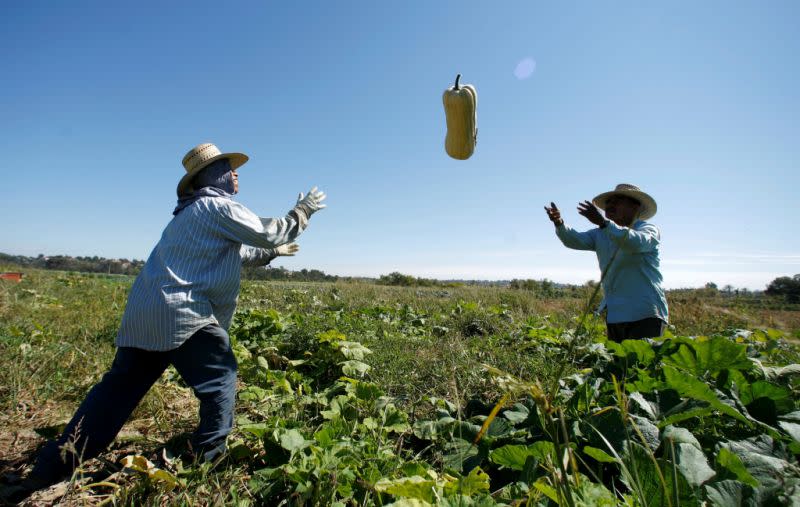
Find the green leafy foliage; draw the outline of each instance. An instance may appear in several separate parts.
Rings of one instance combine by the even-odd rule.
[[[718,468],[723,476],[730,476],[747,485],[758,488],[759,484],[747,470],[739,457],[728,449],[723,447],[720,450],[716,458],[716,463]]]
[[[590,317],[579,327],[573,304],[559,313],[530,303],[535,290],[497,290],[495,299],[487,300],[484,292],[435,288],[290,286],[268,289],[246,284],[230,335],[240,372],[236,427],[229,443],[233,472],[186,464],[172,490],[141,481],[163,497],[148,493],[120,504],[194,504],[209,484],[215,484],[216,503],[235,505],[478,505],[593,506],[789,505],[800,489],[800,408],[798,402],[798,356],[786,335],[774,330],[734,331],[695,337],[668,335],[658,340],[605,341],[602,321]],[[43,355],[37,348],[58,334],[42,324],[16,322],[3,328],[13,361],[35,357],[47,368],[45,359],[64,355],[62,348]],[[35,312],[58,312],[65,295],[36,288],[17,297],[38,305]],[[60,290],[71,290],[94,282],[70,276],[56,283]],[[365,295],[354,302],[354,290]]]
[[[725,369],[746,370],[752,368],[752,362],[748,359],[745,348],[724,337],[719,336],[708,339],[679,344],[678,351],[664,358],[664,362],[679,369],[699,377],[707,375],[714,375]]]
[[[279,394],[304,407],[305,427],[317,425],[313,433],[290,427],[269,432],[260,425],[243,425],[242,430],[289,452],[283,463],[257,472],[253,485],[264,500],[290,494],[309,502],[362,501],[373,494],[394,505],[450,505],[469,497],[471,504],[495,504],[489,492],[494,481],[504,484],[497,498],[539,497],[561,505],[617,505],[627,502],[651,506],[695,505],[739,500],[775,498],[775,489],[764,489],[756,475],[763,472],[765,449],[749,450],[751,460],[740,460],[734,436],[757,436],[763,423],[788,443],[793,441],[795,398],[791,385],[763,378],[748,348],[757,343],[766,350],[773,338],[762,341],[760,336],[745,344],[739,335],[694,339],[679,337],[650,342],[641,340],[587,345],[576,354],[578,371],[563,379],[554,398],[549,398],[536,383],[523,382],[495,368],[487,367],[493,379],[517,401],[505,407],[476,402],[467,414],[454,403],[436,398],[427,399],[433,411],[427,418],[410,415],[395,398],[386,396],[378,384],[369,381],[371,349],[335,329],[317,333],[315,350],[304,352],[302,362],[288,357],[287,368],[303,372],[299,384],[309,386],[307,395],[297,400],[297,380],[288,391],[275,382],[267,393],[249,386],[240,392],[240,399],[255,402]],[[549,328],[526,327],[525,336],[536,341],[535,347],[563,346],[562,339]],[[455,317],[475,320],[480,308],[460,301],[454,311]],[[275,322],[292,322],[283,316],[266,313],[254,316],[270,321],[263,325],[251,325],[248,329],[276,329]],[[414,330],[423,316],[402,306],[398,323],[406,322]],[[336,469],[336,488],[316,486]],[[372,463],[365,474],[355,464],[360,462]],[[772,420],[761,413],[770,407],[775,411]],[[408,438],[420,445],[397,447]],[[714,444],[728,433],[730,437],[717,449]],[[786,473],[789,463],[776,457],[787,466],[770,469]],[[386,309],[372,314],[385,321]],[[499,307],[490,310],[499,317],[505,311]],[[273,342],[279,353],[289,349]],[[340,376],[325,375],[337,368]],[[608,483],[620,484],[609,490]]]
[[[737,410],[729,405],[722,402],[709,385],[695,377],[687,375],[668,365],[664,365],[663,369],[665,381],[667,386],[677,391],[680,396],[687,398],[704,402],[722,413],[737,419],[747,424],[750,422]]]

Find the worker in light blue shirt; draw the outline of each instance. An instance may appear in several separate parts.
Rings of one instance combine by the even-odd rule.
[[[169,365],[173,365],[200,400],[200,423],[191,440],[192,452],[200,459],[212,460],[225,451],[225,440],[232,428],[237,366],[227,332],[236,306],[242,265],[265,265],[279,255],[294,255],[298,249],[293,240],[305,230],[312,214],[324,208],[325,194],[314,188],[306,194],[300,194],[295,206],[283,218],[261,218],[232,199],[239,189],[237,169],[249,159],[242,153],[223,153],[212,143],[204,143],[188,151],[182,162],[186,171],[178,186],[178,202],[170,221],[131,289],[116,341],[117,352],[112,366],[99,383],[93,387],[60,437],[45,446],[25,484],[32,491],[66,478],[79,462],[96,456],[111,443],[141,399]]]
[[[655,215],[657,208],[655,200],[635,186],[621,183],[614,190],[600,194],[590,202],[586,201],[578,205],[578,212],[598,227],[582,233],[564,224],[560,212],[555,203],[545,209],[550,219],[556,227],[556,234],[566,247],[581,250],[593,250],[597,255],[602,274],[602,287],[605,295],[599,309],[606,311],[606,318],[608,338],[614,341],[661,336],[668,322],[668,307],[662,284],[659,256],[660,232],[656,226],[645,221]],[[605,218],[599,211],[605,210]]]

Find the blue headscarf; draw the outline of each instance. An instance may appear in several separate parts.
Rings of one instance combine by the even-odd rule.
[[[176,207],[173,212],[173,215],[177,215],[180,211],[202,197],[208,196],[213,197],[221,197],[230,199],[235,192],[232,171],[230,162],[226,157],[215,161],[204,168],[193,178],[191,185],[192,191],[180,196]]]

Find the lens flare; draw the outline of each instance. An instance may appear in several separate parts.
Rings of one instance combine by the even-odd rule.
[[[518,80],[524,80],[529,78],[534,72],[536,68],[536,63],[534,59],[530,57],[526,57],[519,62],[514,70],[514,74]]]

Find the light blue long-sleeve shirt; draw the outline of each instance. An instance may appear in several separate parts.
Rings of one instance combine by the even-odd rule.
[[[296,207],[284,218],[260,218],[241,204],[226,198],[204,197],[185,208],[170,221],[131,289],[116,341],[117,346],[163,351],[175,349],[201,328],[209,324],[217,324],[227,330],[230,325],[237,303],[242,265],[266,265],[275,255],[273,248],[290,242],[306,228],[309,219],[304,211]]]
[[[668,307],[665,295],[661,286],[662,280],[659,257],[660,232],[655,225],[639,220],[630,228],[617,226],[613,221],[608,221],[604,228],[597,228],[584,232],[579,232],[563,224],[556,228],[556,234],[565,246],[574,249],[595,251],[602,271],[606,269],[615,252],[619,249],[603,281],[604,298],[599,309],[607,308],[607,323],[631,322],[653,317],[657,317],[668,323]]]

